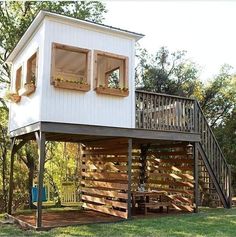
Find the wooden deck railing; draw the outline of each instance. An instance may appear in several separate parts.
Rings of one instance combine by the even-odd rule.
[[[201,134],[201,141],[200,145],[201,145],[203,151],[205,152],[207,160],[208,161],[217,181],[220,187],[226,202],[227,206],[230,207],[231,205],[231,169],[227,162],[211,128],[209,125],[207,120],[198,102],[196,102],[195,109],[196,117],[195,115],[196,132]]]
[[[231,206],[231,191],[230,168],[226,161],[219,145],[207,121],[199,104],[196,100],[176,96],[140,91],[136,91],[136,128],[144,129],[172,131],[194,133],[199,133],[201,137],[200,145],[205,157],[206,167],[208,164],[208,172],[215,176],[211,178],[218,182],[214,185],[218,185],[222,193],[221,197],[225,199],[225,206]]]
[[[159,130],[180,131],[185,132],[194,132],[194,107],[195,101],[191,99],[174,96],[163,94],[153,93],[140,91],[136,91],[136,128],[148,129]]]

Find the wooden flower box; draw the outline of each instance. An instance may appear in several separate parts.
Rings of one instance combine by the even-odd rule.
[[[8,97],[10,101],[16,103],[20,102],[21,98],[21,96],[20,96],[16,93],[10,93]]]
[[[58,88],[67,89],[73,90],[84,91],[86,92],[90,90],[90,85],[88,84],[84,84],[73,82],[63,81],[55,80],[54,83],[54,87]]]
[[[26,96],[32,94],[35,90],[36,88],[34,83],[26,83],[25,85],[24,83],[23,89],[22,87],[19,91],[19,95],[22,96]]]
[[[97,93],[102,94],[104,94],[116,96],[126,97],[130,94],[129,93],[128,89],[124,90],[124,89],[115,88],[103,87],[98,87],[95,89]]]

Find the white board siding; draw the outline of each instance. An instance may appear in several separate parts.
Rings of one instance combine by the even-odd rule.
[[[38,50],[38,68],[36,86],[36,91],[32,94],[28,96],[22,96],[20,103],[10,103],[9,120],[9,131],[12,131],[18,128],[20,128],[36,122],[40,121],[40,107],[42,87],[42,72],[43,58],[42,56],[43,52],[44,30],[44,26],[45,25],[41,24],[38,29],[38,30],[32,37],[28,44],[24,48],[17,56],[13,62],[12,67],[11,85],[10,87],[13,92],[15,88],[15,73],[18,68],[22,65],[23,72],[22,77],[23,83],[27,82],[26,81],[26,77],[27,59],[31,56]]]
[[[18,67],[23,64],[23,76],[22,80],[26,82],[26,70],[28,58],[38,49],[38,75],[36,83],[36,91],[29,96],[22,96],[21,101],[16,104],[11,102],[10,107],[9,132],[10,131],[41,121],[46,121],[68,123],[106,126],[123,127],[135,127],[135,122],[134,65],[134,54],[135,40],[122,35],[92,30],[81,28],[74,24],[70,25],[60,22],[56,22],[49,18],[45,18],[26,45],[15,58],[13,62],[11,88],[14,89],[15,81],[15,72]],[[51,50],[52,42],[90,49],[92,51],[91,64],[91,74],[89,80],[91,84],[91,90],[88,92],[83,92],[56,88],[50,84],[51,56]],[[93,71],[93,50],[99,50],[129,57],[129,97],[121,97],[98,94],[93,90],[94,86]]]
[[[47,19],[45,22],[45,38],[43,74],[43,90],[41,108],[41,121],[47,121],[69,123],[96,125],[120,127],[134,127],[134,117],[133,113],[135,104],[133,104],[134,92],[134,40],[100,32],[79,28],[75,26],[52,21]],[[63,89],[55,88],[50,84],[51,54],[51,48],[52,42],[75,46],[92,50],[100,50],[129,57],[129,81],[130,95],[127,97],[121,97],[97,94],[92,88],[88,93]],[[91,82],[91,86],[93,89],[93,73],[89,80]],[[93,52],[92,54],[92,72],[93,70]]]

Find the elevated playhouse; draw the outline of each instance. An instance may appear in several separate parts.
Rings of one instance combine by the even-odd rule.
[[[132,211],[136,205],[134,199],[138,192],[145,192],[161,193],[165,193],[167,206],[175,210],[196,211],[204,193],[215,196],[225,208],[231,208],[230,169],[199,105],[196,100],[163,94],[159,94],[135,90],[135,44],[144,35],[109,26],[76,19],[48,12],[41,11],[37,16],[9,56],[7,61],[12,64],[11,93],[9,128],[12,143],[11,150],[11,164],[8,215],[12,210],[14,155],[24,144],[31,140],[36,140],[39,148],[38,189],[37,206],[35,226],[39,228],[45,227],[42,221],[42,197],[45,156],[45,141],[61,141],[81,144],[80,160],[82,164],[80,172],[82,179],[80,190],[84,210],[92,210],[105,215],[114,216],[125,219],[130,218],[134,215]],[[158,199],[154,200],[150,198],[147,202],[141,203],[147,210],[163,205]]]

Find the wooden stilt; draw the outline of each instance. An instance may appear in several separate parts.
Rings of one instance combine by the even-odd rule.
[[[140,180],[140,184],[145,184],[147,181],[146,173],[147,153],[150,147],[150,144],[146,144],[148,145],[141,145],[141,149],[140,160],[142,167],[141,165]]]
[[[128,218],[131,218],[131,176],[132,160],[132,139],[128,139]]]
[[[10,214],[12,213],[12,209],[13,193],[13,184],[14,166],[14,158],[15,154],[27,141],[28,140],[24,140],[20,141],[18,145],[16,145],[16,139],[14,136],[11,141],[11,148],[10,165],[10,170],[9,187],[8,205],[7,211],[9,215]]]
[[[38,145],[39,153],[39,163],[38,182],[38,198],[37,203],[36,222],[36,226],[37,228],[42,227],[42,202],[43,184],[44,171],[45,155],[45,134],[41,132],[36,132],[35,134]]]
[[[232,183],[231,178],[231,174],[232,176],[231,171],[231,167],[229,164],[229,168],[228,181],[229,189],[228,187],[229,193],[229,202],[228,200],[229,204],[229,208],[232,208],[232,185],[231,181]]]
[[[198,175],[199,177],[198,166],[198,143],[194,143],[194,199],[195,207],[194,212],[196,213],[198,212],[198,208],[199,200],[198,201],[199,195],[199,181],[198,183],[199,178]]]
[[[12,212],[12,208],[13,192],[13,178],[14,170],[13,172],[14,167],[14,163],[15,147],[15,139],[14,137],[11,141],[11,148],[10,165],[10,173],[9,184],[9,188],[8,205],[8,211],[7,209],[8,214],[11,214]]]

